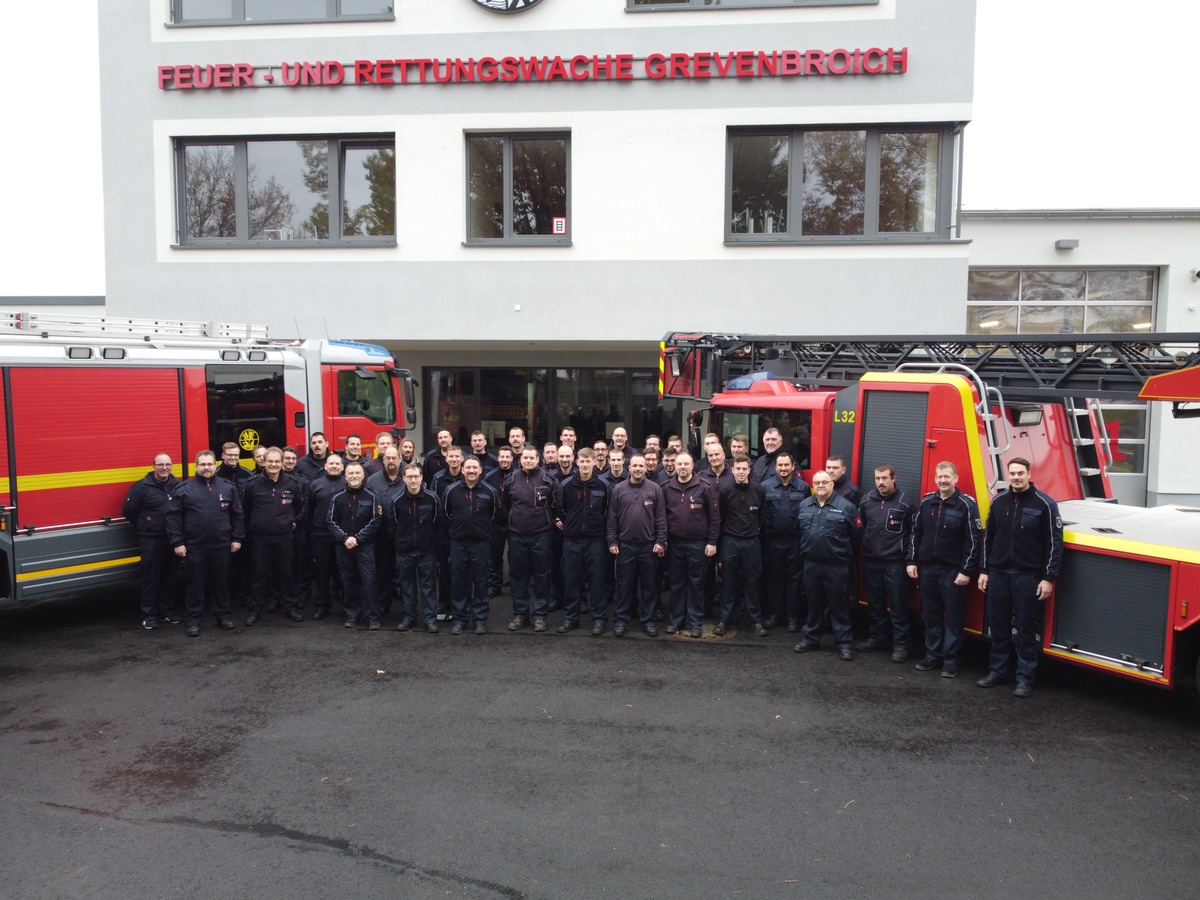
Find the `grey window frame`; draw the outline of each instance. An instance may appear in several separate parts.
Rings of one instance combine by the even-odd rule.
[[[395,247],[397,223],[393,223],[393,234],[389,236],[343,235],[343,169],[346,149],[390,144],[394,155],[396,146],[395,133],[370,133],[365,134],[276,134],[192,136],[174,138],[176,199],[176,249],[209,249],[254,248],[290,249],[348,247]],[[337,161],[337,165],[328,165],[328,196],[338,201],[329,203],[329,238],[301,240],[251,240],[248,180],[248,144],[258,141],[316,141],[327,140],[329,157]],[[188,147],[230,145],[234,147],[236,237],[188,237],[187,230],[185,155]]]
[[[569,129],[539,129],[527,131],[518,130],[506,131],[469,131],[464,133],[464,194],[465,236],[463,247],[571,246],[573,226],[572,199],[572,136]],[[513,233],[513,206],[512,202],[513,174],[513,140],[561,140],[565,141],[565,214],[567,226],[565,235],[517,235]],[[470,234],[472,216],[471,203],[471,170],[470,141],[477,138],[500,138],[503,142],[502,154],[504,211],[503,236],[499,238],[473,238]]]
[[[712,11],[728,9],[783,8],[790,7],[865,6],[877,6],[880,0],[645,0],[641,3],[636,0],[626,0],[626,12],[640,13],[645,12]]]
[[[724,241],[730,245],[793,244],[937,243],[953,240],[955,164],[961,126],[955,123],[931,122],[930,123],[832,124],[801,126],[773,126],[729,127],[726,134],[726,149],[724,223]],[[862,235],[820,235],[800,233],[803,211],[803,138],[806,133],[865,131],[865,184]],[[879,230],[879,214],[881,163],[881,135],[896,133],[935,133],[939,134],[937,183],[936,224],[931,232],[885,232]],[[789,138],[787,232],[745,234],[733,232],[733,181],[734,139],[741,137],[778,135],[785,132]]]
[[[232,0],[232,15],[227,19],[200,19],[186,20],[182,18],[183,0],[170,0],[169,12],[170,20],[166,27],[205,27],[227,25],[241,26],[262,25],[295,24],[366,21],[395,21],[394,0],[391,13],[361,14],[341,14],[341,0],[326,0],[326,16],[313,18],[307,17],[246,20],[245,15],[245,0]]]

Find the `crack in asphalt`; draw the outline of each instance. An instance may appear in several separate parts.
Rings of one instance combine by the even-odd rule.
[[[118,821],[134,825],[170,825],[246,835],[267,839],[283,839],[319,849],[332,851],[349,858],[383,865],[406,876],[444,887],[466,888],[480,896],[492,896],[524,900],[529,896],[520,890],[487,880],[467,877],[446,870],[426,868],[391,856],[364,845],[289,828],[272,822],[265,822],[249,824],[216,820],[201,820],[184,817],[146,818],[129,818],[90,808],[47,802],[48,807],[94,817]]]

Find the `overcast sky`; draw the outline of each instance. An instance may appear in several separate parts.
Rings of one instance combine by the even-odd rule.
[[[1200,114],[1193,48],[1200,33],[1200,3],[1195,0],[978,0],[974,119],[965,132],[964,207],[970,209],[1025,208],[1200,207],[1200,185],[1190,171],[1196,160]],[[0,38],[0,115],[5,135],[0,144],[0,171],[5,172],[7,198],[0,221],[0,295],[102,295],[105,291],[97,76],[96,0],[56,0],[53,22],[62,24],[47,42],[47,6],[27,3],[9,4]]]

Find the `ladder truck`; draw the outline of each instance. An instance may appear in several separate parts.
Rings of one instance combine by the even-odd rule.
[[[271,340],[264,326],[170,320],[69,317],[27,312],[0,312],[0,607],[26,605],[136,575],[139,556],[134,528],[122,516],[122,503],[129,486],[146,474],[156,453],[169,453],[177,478],[193,474],[196,452],[236,441],[248,468],[256,445],[295,446],[303,456],[311,431],[324,431],[332,448],[342,446],[347,435],[358,432],[369,449],[380,432],[402,433],[415,422],[415,381],[382,346],[343,340]]]
[[[1200,509],[1176,505],[1149,509],[1115,504],[1108,475],[1113,446],[1104,425],[1099,401],[1149,399],[1172,401],[1176,417],[1200,415],[1200,334],[1012,335],[800,337],[670,332],[661,344],[660,395],[685,401],[692,448],[707,430],[723,437],[745,432],[758,449],[763,431],[776,426],[807,482],[831,454],[846,458],[850,476],[866,493],[876,465],[890,463],[896,468],[898,485],[916,497],[935,489],[934,468],[944,459],[956,464],[960,489],[974,497],[985,520],[992,496],[1005,485],[1005,462],[1014,455],[1030,459],[1036,485],[1058,501],[1064,522],[1064,560],[1053,597],[1045,605],[1041,644],[1043,655],[1117,676],[1170,688],[1182,677],[1200,679]],[[972,584],[966,608],[966,630],[984,635],[984,596]]]

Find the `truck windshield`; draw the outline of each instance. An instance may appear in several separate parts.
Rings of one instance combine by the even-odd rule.
[[[393,426],[396,422],[396,411],[394,378],[383,369],[368,369],[361,367],[353,370],[342,370],[337,373],[337,407],[339,416],[362,416],[377,424]]]
[[[713,430],[722,435],[723,446],[728,450],[731,438],[737,434],[747,434],[750,439],[750,454],[752,459],[766,452],[761,437],[767,429],[774,427],[779,429],[783,442],[783,448],[791,454],[799,468],[806,468],[810,466],[811,430],[811,410],[752,408],[713,410]]]

